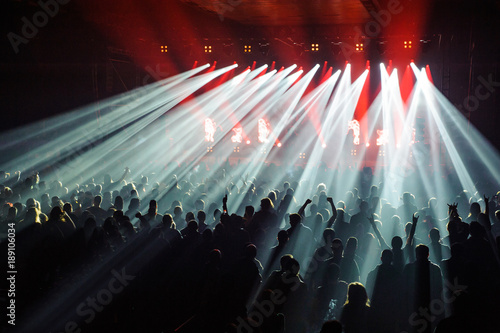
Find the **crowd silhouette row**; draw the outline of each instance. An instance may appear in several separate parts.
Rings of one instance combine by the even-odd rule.
[[[3,254],[7,252],[9,226],[15,225],[16,279],[16,326],[3,326],[21,332],[261,332],[269,333],[352,332],[398,333],[403,332],[499,332],[500,260],[500,193],[470,193],[463,190],[446,198],[417,198],[409,192],[400,193],[401,202],[390,202],[381,196],[383,184],[358,184],[340,198],[332,198],[332,184],[283,181],[276,189],[256,178],[234,182],[229,169],[206,178],[178,180],[175,176],[165,184],[142,175],[134,179],[127,167],[121,178],[113,181],[109,175],[94,178],[75,187],[58,180],[45,181],[37,171],[28,174],[0,172],[0,234]],[[2,298],[6,298],[8,284],[2,283]],[[306,197],[298,199],[295,194],[299,189]]]

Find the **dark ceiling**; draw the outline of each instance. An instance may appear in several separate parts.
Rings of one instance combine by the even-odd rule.
[[[189,5],[194,6],[217,15],[221,18],[225,18],[239,22],[248,25],[304,25],[319,24],[323,25],[330,24],[357,24],[365,22],[370,16],[367,9],[372,10],[377,6],[377,1],[367,0],[363,1],[359,0],[258,0],[246,1],[242,0],[224,1],[202,0],[179,0]]]

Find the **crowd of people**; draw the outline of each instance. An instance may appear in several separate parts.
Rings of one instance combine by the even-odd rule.
[[[170,179],[166,184],[141,175],[135,178],[127,168],[119,180],[105,175],[75,186],[58,180],[47,182],[37,171],[28,174],[0,172],[0,234],[3,253],[7,253],[7,229],[15,224],[16,300],[16,327],[5,324],[4,328],[25,332],[261,332],[269,333],[364,332],[396,333],[405,332],[500,332],[498,297],[500,293],[500,193],[469,193],[463,190],[447,198],[448,206],[438,206],[445,198],[417,198],[410,192],[401,193],[401,202],[391,202],[380,196],[382,184],[354,187],[341,198],[332,198],[331,184],[303,183],[292,178],[275,188],[254,178],[233,182],[230,169],[214,173],[209,177]],[[299,190],[309,194],[303,199],[294,195]],[[6,294],[9,287],[6,283],[1,292]]]

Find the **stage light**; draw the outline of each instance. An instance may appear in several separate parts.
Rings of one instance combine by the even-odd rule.
[[[331,51],[334,56],[340,55],[342,52],[342,42],[332,42],[330,45]]]
[[[204,48],[204,52],[207,53],[211,53],[212,51],[212,46],[210,45],[205,45]]]
[[[420,47],[422,51],[424,54],[428,52],[431,46],[431,40],[420,40]]]
[[[351,149],[351,156],[356,156],[357,154],[357,150],[355,149]]]
[[[370,145],[370,143],[368,141],[366,144],[366,147],[369,147]]]
[[[247,145],[250,145],[251,143],[250,139],[249,141],[248,139],[246,142]]]
[[[229,44],[224,43],[223,46],[223,51],[227,56],[231,56],[233,53],[234,49],[234,45],[231,43],[227,43]]]
[[[267,56],[269,52],[270,46],[271,45],[267,42],[262,42],[260,43],[259,44],[259,50],[262,55]]]
[[[252,46],[250,45],[244,45],[244,53],[252,53]]]
[[[412,48],[412,41],[404,41],[403,44],[405,49],[409,49]]]
[[[240,152],[240,148],[241,147],[237,146],[235,148],[234,146],[233,152],[238,153]]]
[[[387,42],[385,41],[380,41],[376,44],[377,50],[381,56],[382,55],[385,54],[387,50]]]
[[[318,52],[319,50],[319,44],[315,43],[311,44],[311,51],[314,52]]]
[[[278,148],[282,147],[282,143],[280,142],[278,142],[277,145]]]
[[[355,51],[360,52],[364,51],[364,44],[362,43],[356,43],[355,46]]]
[[[327,146],[324,142],[322,145],[322,148],[326,148]]]
[[[212,153],[213,151],[213,146],[207,146],[207,150],[206,148],[207,153]]]
[[[168,48],[167,45],[164,45],[160,46],[160,48],[162,53],[166,53],[168,52]]]
[[[294,50],[295,54],[297,57],[301,57],[302,56],[304,52],[304,48],[303,44],[301,44],[295,43],[294,46]]]
[[[306,155],[305,153],[300,153],[299,156],[300,159],[305,159]]]

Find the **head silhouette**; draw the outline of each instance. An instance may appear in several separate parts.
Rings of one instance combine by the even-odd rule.
[[[391,250],[387,249],[382,251],[381,258],[382,263],[385,264],[390,265],[393,260],[393,253]]]
[[[426,245],[422,244],[420,244],[415,248],[415,252],[417,261],[424,261],[428,260],[429,254],[429,249]]]
[[[362,307],[363,306],[369,306],[369,301],[367,293],[365,288],[362,283],[356,282],[354,282],[349,284],[348,289],[348,293],[347,298],[346,305],[348,304],[352,306]]]

